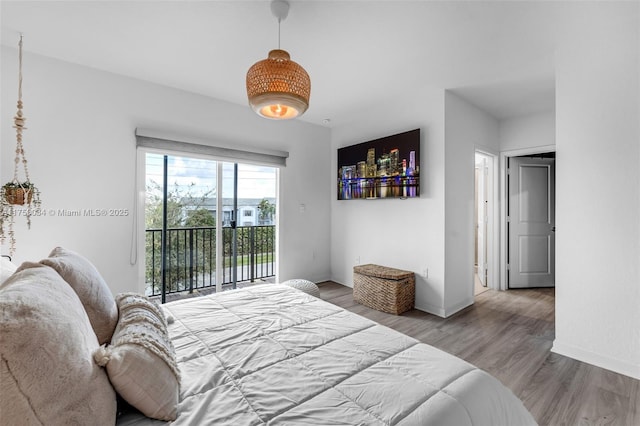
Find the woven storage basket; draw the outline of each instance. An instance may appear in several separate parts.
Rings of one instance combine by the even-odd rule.
[[[355,301],[371,308],[384,312],[398,315],[411,309],[414,307],[415,293],[415,277],[413,272],[396,269],[378,265],[369,264],[354,266],[354,279],[353,296]]]

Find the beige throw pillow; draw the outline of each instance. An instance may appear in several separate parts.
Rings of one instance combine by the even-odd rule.
[[[8,425],[63,425],[114,424],[116,419],[116,396],[105,371],[94,362],[92,355],[99,345],[86,313],[78,297],[68,284],[52,269],[37,263],[26,263],[0,286],[0,423]]]
[[[57,246],[50,254],[48,259],[43,259],[41,263],[54,268],[70,286],[74,289],[85,308],[92,326],[100,344],[109,343],[118,319],[117,307],[113,296],[108,286],[93,264],[87,259],[72,251]]]
[[[115,296],[120,314],[117,326],[110,345],[103,346],[93,355],[97,363],[105,366],[113,387],[127,402],[149,417],[164,420],[175,420],[177,413],[177,405],[179,401],[179,388],[180,378],[173,346],[168,335],[166,321],[162,310],[145,296],[133,293],[125,293]]]

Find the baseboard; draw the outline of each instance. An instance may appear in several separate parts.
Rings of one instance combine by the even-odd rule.
[[[556,338],[551,349],[551,352],[561,355],[602,368],[636,379],[640,380],[640,364],[635,364],[588,351],[578,347],[561,343]]]
[[[464,309],[469,306],[471,306],[474,302],[474,298],[472,297],[452,306],[445,309],[445,318],[450,316]]]
[[[472,298],[452,307],[447,308],[446,310],[441,307],[427,303],[415,303],[414,308],[421,311],[444,318],[450,316],[463,309],[473,304],[474,302],[473,298]],[[333,278],[329,280],[348,287],[352,287],[352,286],[338,282]]]
[[[444,309],[440,307],[433,305],[421,303],[415,305],[415,309],[429,313],[438,316],[442,318],[446,318],[452,315],[473,304],[474,302],[473,297],[453,306]]]
[[[434,315],[444,318],[445,318],[445,310],[440,307],[426,303],[416,303],[414,307],[415,309]]]
[[[314,282],[314,283],[318,284],[323,282],[332,281],[330,278],[323,278],[325,277],[318,278],[318,276],[314,276],[316,277],[311,277],[310,281]]]
[[[353,286],[348,284],[343,283],[339,281],[334,278],[329,278],[327,279],[322,281],[318,281],[315,283],[319,284],[319,283],[327,281],[335,283],[346,287],[353,288]]]

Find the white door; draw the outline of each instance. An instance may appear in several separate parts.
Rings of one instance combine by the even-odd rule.
[[[551,287],[555,286],[555,159],[547,158],[531,158],[511,157],[509,161],[509,198],[508,225],[509,245],[508,288]]]
[[[478,155],[476,156],[477,184],[477,221],[476,225],[477,233],[477,274],[480,281],[483,286],[487,287],[487,258],[486,260],[487,248],[486,240],[487,234],[487,178],[487,159]]]

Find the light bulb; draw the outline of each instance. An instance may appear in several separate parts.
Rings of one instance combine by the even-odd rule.
[[[277,100],[276,103],[269,103],[261,107],[257,110],[260,115],[266,118],[277,119],[287,119],[296,117],[299,113],[294,105],[288,105],[285,103],[277,103]]]
[[[288,108],[285,106],[280,104],[277,104],[270,106],[271,113],[275,116],[280,117],[284,116],[287,114]]]

